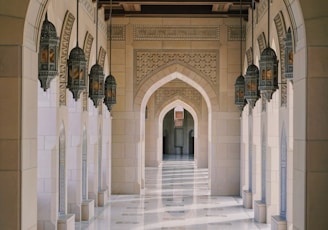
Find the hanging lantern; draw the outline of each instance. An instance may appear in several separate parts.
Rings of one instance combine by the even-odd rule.
[[[90,72],[89,79],[89,97],[93,102],[96,109],[99,103],[99,102],[103,100],[104,96],[104,75],[102,66],[98,64],[98,59],[97,55],[98,47],[98,0],[97,0],[96,4],[96,64],[93,65]]]
[[[261,92],[261,93],[269,102],[272,98],[272,95],[275,90],[278,89],[278,62],[277,57],[275,52],[272,48],[268,47],[262,52],[261,57],[259,62],[260,64],[260,71],[259,84],[258,88]]]
[[[245,98],[247,102],[251,108],[254,108],[255,104],[259,97],[258,85],[259,71],[258,67],[254,64],[254,15],[254,6],[252,6],[252,64],[248,66],[245,77]]]
[[[112,107],[112,106],[116,104],[116,81],[114,77],[111,74],[106,78],[105,83],[105,94],[104,103],[107,107],[109,112],[111,111]]]
[[[86,61],[85,57],[84,52],[80,47],[77,46],[71,50],[68,61],[67,60],[68,66],[68,76],[67,87],[72,92],[74,100],[76,101],[79,99],[81,92],[85,90],[86,88]]]
[[[76,47],[71,50],[68,61],[67,60],[68,68],[68,73],[67,88],[72,92],[74,100],[76,101],[79,99],[81,92],[85,90],[86,89],[86,85],[87,71],[86,60],[84,52],[78,45],[78,30],[79,8],[79,0],[77,0],[77,16]]]
[[[39,56],[39,65],[38,63],[39,70],[38,77],[41,83],[41,87],[45,91],[50,87],[50,83],[53,78],[58,74],[58,55],[59,39],[57,35],[55,26],[50,22],[49,23],[47,16],[47,12],[42,27],[40,39]]]
[[[293,79],[293,55],[292,42],[292,38],[291,31],[289,30],[286,36],[285,45],[285,78],[292,81]]]
[[[245,81],[243,76],[241,75],[236,79],[235,88],[235,105],[240,109],[238,110],[242,111],[244,106],[245,106],[245,100],[244,96],[245,88]]]
[[[251,108],[254,108],[255,104],[259,97],[258,84],[259,70],[257,66],[253,64],[252,64],[248,66],[245,77],[245,98]]]
[[[97,63],[96,64],[92,66],[89,76],[89,97],[93,102],[96,109],[100,101],[102,101],[104,97],[104,75],[102,66]]]

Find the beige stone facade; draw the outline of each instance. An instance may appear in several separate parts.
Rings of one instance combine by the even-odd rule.
[[[97,110],[84,92],[77,102],[66,87],[66,63],[70,50],[76,46],[77,38],[88,59],[88,72],[96,60],[95,4],[90,0],[80,0],[79,35],[76,34],[76,2],[61,0],[32,0],[26,1],[12,0],[10,4],[5,2],[0,3],[0,127],[0,224],[2,229],[74,229],[74,222],[92,218],[95,206],[104,206],[111,194],[139,194],[144,187],[145,166],[158,166],[162,160],[162,151],[163,120],[166,113],[176,106],[183,106],[194,118],[195,160],[198,168],[209,168],[210,191],[212,195],[242,195],[251,192],[250,201],[259,220],[272,223],[272,229],[281,229],[280,223],[287,229],[324,229],[328,224],[325,211],[327,205],[328,177],[327,151],[328,127],[325,111],[328,111],[327,94],[327,14],[328,1],[315,2],[308,0],[281,0],[271,1],[270,35],[268,39],[267,1],[260,0],[257,4],[255,15],[254,62],[258,65],[261,52],[268,42],[276,52],[279,62],[279,88],[268,103],[261,97],[252,111],[247,104],[241,114],[234,104],[234,86],[236,78],[240,75],[240,32],[239,19],[227,18],[164,18],[114,17],[113,22],[112,61],[111,71],[117,80],[117,103],[110,114],[103,104]],[[59,73],[51,83],[51,88],[44,92],[38,80],[38,57],[41,26],[47,11],[49,19],[54,25],[60,38]],[[109,43],[107,31],[108,23],[103,20],[104,16],[100,9],[99,40],[99,60],[104,66],[105,75],[109,75]],[[286,80],[284,76],[284,40],[289,29],[292,33],[293,47],[293,82]],[[251,29],[250,22],[245,22],[246,36],[242,44],[242,71],[244,75],[249,62],[249,50],[251,46]],[[286,215],[286,222],[278,218],[283,210]],[[265,202],[259,203],[265,194]],[[261,177],[265,171],[264,183]],[[263,155],[266,160],[263,168]]]

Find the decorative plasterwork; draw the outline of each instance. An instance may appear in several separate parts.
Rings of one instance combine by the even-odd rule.
[[[288,0],[284,0],[284,2],[286,6],[289,16],[289,18],[290,18],[293,30],[293,36],[292,36],[294,39],[293,45],[294,43],[294,49],[292,50],[297,50],[295,49],[296,47],[296,41],[300,40],[298,38],[298,34],[295,18],[291,5],[290,1]]]
[[[264,32],[262,32],[258,37],[257,39],[260,52],[261,53],[262,53],[264,49],[265,49],[267,45],[266,46],[266,41]]]
[[[59,105],[66,105],[66,95],[67,75],[67,63],[69,44],[72,29],[75,18],[71,12],[67,11],[64,19],[61,34],[59,50],[60,50],[59,59]]]
[[[106,50],[102,47],[100,47],[99,52],[98,61],[99,65],[100,65],[104,68],[106,54]]]
[[[244,26],[240,27],[240,25],[229,25],[228,28],[228,41],[238,41],[242,40],[245,41],[246,39],[246,27]],[[242,28],[242,32],[241,30]]]
[[[268,1],[265,0],[264,2],[263,0],[259,2],[260,3],[255,6],[257,6],[256,9],[256,23],[258,23],[266,12],[267,12],[268,6]]]
[[[193,51],[189,50],[135,50],[135,84],[138,88],[141,83],[146,79],[151,76],[152,73],[172,64],[179,63],[186,66],[191,69],[197,72],[213,85],[213,86],[217,84],[218,80],[218,63],[219,55],[217,50],[197,50]]]
[[[112,40],[115,41],[122,41],[126,40],[126,26],[124,25],[120,25],[116,24],[118,25],[112,25]],[[110,27],[108,23],[107,25],[107,40],[111,39],[110,38]]]
[[[85,38],[83,48],[85,54],[86,62],[87,60],[87,65],[86,65],[89,69],[89,63],[91,51],[93,40],[94,39],[92,35],[88,32],[87,31]],[[87,111],[88,107],[88,80],[87,82],[87,86],[85,92],[84,90],[82,96],[83,102],[83,111]]]
[[[285,46],[286,30],[284,18],[282,13],[281,11],[275,16],[274,20],[278,36],[280,54],[280,58],[279,56],[280,61],[281,75],[280,73],[281,79],[280,89],[281,95],[280,93],[281,99],[281,106],[287,106],[287,81],[285,77]]]
[[[252,64],[252,53],[253,51],[251,46],[246,52],[247,62],[247,64],[248,66]]]
[[[181,82],[179,87],[163,87],[159,89],[155,92],[155,111],[161,111],[161,107],[166,104],[166,103],[174,100],[179,99],[183,101],[187,101],[191,106],[193,108],[197,111],[197,114],[201,114],[202,102],[202,95],[195,89],[187,84],[183,82]]]
[[[88,15],[93,22],[95,19],[95,8],[93,2],[89,0],[79,0],[79,3]]]
[[[194,26],[196,25],[188,26],[164,26],[166,25],[161,26],[143,25],[135,25],[133,32],[133,40],[219,40],[219,26]]]

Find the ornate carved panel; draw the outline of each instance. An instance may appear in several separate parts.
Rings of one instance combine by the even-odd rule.
[[[246,52],[247,62],[248,66],[252,64],[252,54],[253,50],[251,46]]]
[[[263,1],[260,1],[256,8],[257,9],[256,12],[256,23],[258,23],[263,16],[267,11],[268,7],[268,1],[264,0],[266,1],[261,0]]]
[[[219,26],[165,26],[139,25],[135,25],[133,32],[133,39],[136,40],[219,40]]]
[[[280,61],[281,75],[280,73],[281,79],[280,91],[281,93],[280,95],[281,99],[281,106],[287,106],[287,81],[285,77],[285,47],[286,29],[285,24],[282,12],[279,12],[274,19],[275,24],[278,35],[279,42],[280,56]]]
[[[262,32],[258,37],[257,39],[259,47],[260,52],[261,54],[266,47],[267,47],[266,42],[266,40],[264,32]]]
[[[81,7],[85,10],[92,21],[95,19],[95,8],[93,2],[89,0],[79,0],[79,4],[83,6]]]
[[[218,81],[218,61],[219,55],[217,50],[199,50],[195,51],[185,50],[136,50],[135,53],[135,85],[138,87],[140,83],[149,77],[151,73],[171,64],[178,63],[189,66],[188,68],[194,69],[197,73],[198,72],[213,85],[216,85]]]
[[[115,41],[122,41],[126,40],[126,26],[124,25],[120,25],[116,24],[118,25],[112,25],[112,40]],[[110,40],[110,27],[108,22],[107,29],[107,40]]]
[[[85,54],[86,62],[87,60],[87,65],[85,66],[89,67],[89,63],[91,50],[94,37],[93,39],[93,36],[88,32],[87,31],[85,38],[83,48]],[[86,90],[84,90],[82,95],[83,105],[83,111],[87,111],[88,107],[88,82],[87,80],[87,85]]]
[[[75,18],[71,12],[67,11],[64,19],[61,33],[59,51],[60,49],[59,60],[59,105],[66,105],[66,94],[67,74],[67,60],[68,56],[69,42],[73,25]]]
[[[106,50],[102,47],[100,47],[99,52],[98,61],[99,65],[100,65],[104,68],[106,54]]]
[[[200,93],[195,89],[194,88],[189,86],[185,83],[181,82],[179,87],[163,87],[159,89],[155,92],[155,109],[156,111],[160,110],[162,105],[166,103],[164,102],[172,101],[173,97],[175,99],[182,99],[186,101],[196,110],[198,114],[201,114],[202,101],[202,97]]]
[[[228,26],[228,41],[238,41],[242,40],[245,41],[246,39],[246,28],[243,24],[242,28],[240,28],[240,25],[232,25]]]

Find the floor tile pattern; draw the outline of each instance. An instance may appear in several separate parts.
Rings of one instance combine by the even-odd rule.
[[[105,229],[118,230],[148,230],[153,229],[164,230],[168,229],[173,230],[206,229],[225,230],[232,229],[237,230],[270,229],[270,225],[255,223],[253,217],[253,210],[244,209],[242,206],[242,200],[240,197],[222,196],[210,196],[208,188],[208,170],[196,168],[194,162],[187,159],[181,161],[171,160],[163,161],[160,167],[152,168],[146,168],[145,174],[146,176],[145,189],[142,195],[112,195],[107,206],[102,208],[96,208],[96,215],[95,219],[89,222],[84,222],[76,223],[76,229],[101,230]]]

